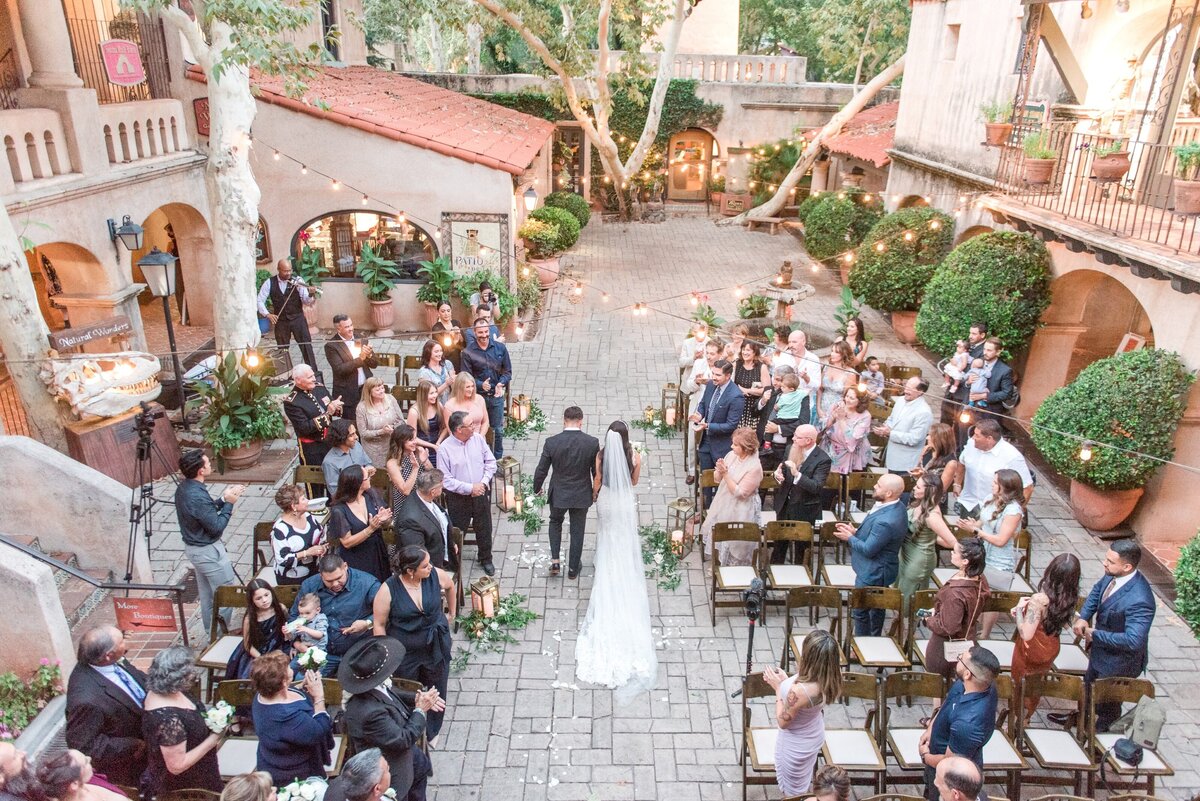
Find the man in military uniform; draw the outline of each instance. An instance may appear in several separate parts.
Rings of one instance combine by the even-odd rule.
[[[318,382],[313,368],[306,364],[299,364],[292,369],[293,391],[284,398],[284,410],[295,431],[299,441],[301,464],[320,466],[329,448],[324,439],[330,422],[343,412],[343,402],[341,398],[331,399],[328,390]],[[310,485],[310,494],[319,489],[314,485]]]

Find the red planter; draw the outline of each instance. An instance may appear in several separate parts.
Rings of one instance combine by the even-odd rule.
[[[1124,151],[1096,158],[1093,162],[1092,169],[1092,175],[1098,180],[1106,182],[1116,181],[1125,175],[1131,165],[1128,152]]]
[[[251,442],[239,447],[222,451],[221,456],[226,469],[232,471],[247,469],[258,463],[264,447],[263,441],[259,440]]]
[[[1013,125],[1009,123],[985,123],[985,143],[989,146],[1003,146],[1008,140],[1013,129]]]
[[[1128,518],[1133,511],[1144,492],[1143,488],[1127,490],[1100,490],[1072,479],[1070,486],[1069,503],[1075,519],[1083,526],[1094,531],[1107,531],[1117,527]]]
[[[915,323],[917,316],[917,311],[893,311],[891,314],[891,321],[893,328],[898,340],[902,343],[907,344],[914,344],[917,340],[915,329]]]
[[[1045,184],[1050,183],[1057,159],[1040,159],[1024,158],[1024,172],[1025,180],[1031,184]]]

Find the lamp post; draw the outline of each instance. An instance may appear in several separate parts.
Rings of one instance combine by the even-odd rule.
[[[150,253],[138,261],[137,265],[141,270],[148,286],[154,296],[162,298],[171,357],[180,404],[181,416],[184,430],[189,430],[185,406],[185,394],[183,370],[179,360],[171,313],[168,300],[175,292],[177,257],[153,247]]]

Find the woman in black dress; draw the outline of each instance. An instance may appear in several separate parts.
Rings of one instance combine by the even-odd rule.
[[[428,552],[418,545],[406,545],[396,551],[393,562],[394,571],[377,592],[373,605],[373,633],[378,636],[386,635],[395,638],[405,646],[406,654],[393,675],[437,687],[441,698],[446,699],[451,651],[450,622],[456,615],[456,598],[452,574],[432,566]],[[445,712],[432,712],[428,712],[427,735],[431,740],[438,736]],[[443,591],[449,602],[449,619],[443,610],[442,597]]]
[[[338,543],[337,552],[349,567],[366,572],[383,582],[389,574],[386,547],[380,531],[390,523],[393,514],[371,487],[365,470],[359,465],[350,465],[341,471],[326,527],[330,540]]]
[[[435,341],[442,345],[444,358],[452,364],[457,372],[460,368],[460,359],[464,344],[461,322],[452,318],[452,307],[448,301],[442,301],[438,307],[438,319],[432,326]]]
[[[761,412],[758,405],[764,393],[770,391],[771,383],[769,370],[761,358],[761,345],[747,338],[742,342],[739,359],[734,364],[733,382],[740,388],[745,396],[745,403],[739,426],[749,426],[756,429]]]
[[[287,651],[288,643],[282,629],[287,620],[287,610],[274,594],[272,586],[263,579],[254,578],[245,586],[246,608],[242,626],[242,641],[231,655],[226,668],[225,679],[244,679],[249,677],[252,664],[260,655],[273,651]]]
[[[398,516],[403,505],[412,492],[419,474],[433,468],[428,450],[420,446],[414,428],[408,424],[400,424],[393,432],[390,439],[386,467],[391,485],[391,509],[393,517]]]
[[[182,646],[173,646],[162,651],[154,658],[147,675],[143,723],[143,734],[146,745],[148,765],[143,781],[143,798],[152,799],[166,792],[182,789],[197,788],[220,793],[223,786],[216,755],[225,735],[210,732],[203,718],[205,706],[187,694],[198,678],[191,650]]]

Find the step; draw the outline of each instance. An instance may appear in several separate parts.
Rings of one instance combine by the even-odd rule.
[[[68,625],[73,629],[110,596],[110,590],[98,588],[93,584],[84,580],[59,571],[66,578],[60,585],[59,596]],[[112,571],[97,569],[83,569],[82,572],[101,582],[112,581]]]

